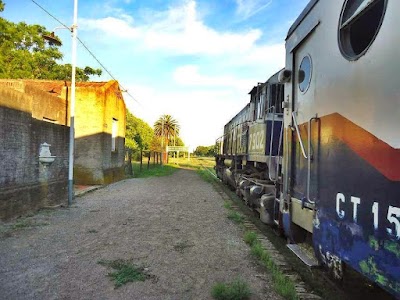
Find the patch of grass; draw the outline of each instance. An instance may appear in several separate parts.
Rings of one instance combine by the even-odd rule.
[[[230,210],[228,213],[227,218],[233,221],[238,224],[242,224],[244,221],[244,216],[236,211]]]
[[[22,220],[18,220],[16,223],[12,225],[12,229],[21,229],[29,227],[33,226],[32,225],[32,221],[27,219],[20,219]]]
[[[223,207],[224,205],[224,208],[231,210],[232,208],[232,203],[228,201],[225,201]]]
[[[97,233],[98,231],[94,229],[90,229],[86,232],[91,233]]]
[[[34,219],[30,217],[25,217],[19,219],[14,222],[6,224],[0,224],[0,238],[5,238],[13,236],[13,233],[17,232],[17,231],[31,228],[35,227],[46,226],[50,224],[47,222],[39,222]]]
[[[111,261],[103,260],[98,261],[99,264],[105,266],[110,267],[116,271],[108,272],[107,276],[111,277],[114,282],[116,288],[120,287],[128,282],[143,281],[152,277],[145,271],[144,267],[140,267],[133,264],[129,261],[119,259]]]
[[[33,227],[46,226],[50,224],[46,222],[35,222],[31,219],[27,218],[25,218],[17,221],[17,222],[13,224],[11,228],[15,230],[29,228]]]
[[[210,171],[213,172],[212,170],[208,171],[207,169],[201,168],[203,169],[198,169],[197,172],[204,181],[211,183],[215,181],[216,179],[210,172]]]
[[[244,237],[244,241],[251,246],[257,241],[257,234],[255,232],[251,231],[247,231],[246,233],[245,231]]]
[[[203,167],[209,168],[213,168],[215,165],[215,158],[213,157],[191,157],[189,161],[187,158],[170,158],[169,161],[170,164],[176,165],[182,168],[195,169],[200,169]]]
[[[249,299],[251,295],[251,292],[249,287],[247,283],[239,279],[237,279],[230,283],[218,283],[214,285],[212,289],[211,294],[214,299],[221,300],[242,300]]]
[[[140,171],[140,163],[138,162],[133,162],[132,165],[133,170],[135,175],[133,176],[136,178],[141,178],[156,177],[167,176],[173,174],[176,170],[177,172],[177,168],[169,165],[153,165],[151,162],[149,170],[148,168],[147,170],[147,164],[144,163],[142,167],[142,171]]]
[[[253,240],[251,232],[247,237],[250,242],[245,241],[251,246],[251,251],[252,255],[259,259],[264,266],[269,270],[272,276],[273,281],[273,285],[276,291],[282,296],[286,299],[294,300],[298,299],[294,284],[291,279],[286,276],[281,272],[276,264],[267,251],[263,247],[259,241]]]

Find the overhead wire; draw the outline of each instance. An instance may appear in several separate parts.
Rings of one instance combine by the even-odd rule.
[[[77,39],[80,43],[96,61],[102,68],[113,80],[118,81],[104,65],[95,55],[82,40],[78,37],[77,38]],[[52,18],[58,22],[61,25],[70,31],[71,31],[71,28],[62,22],[37,2],[34,0],[30,0]],[[140,105],[142,106],[142,104],[126,89],[119,83],[119,85],[121,89],[121,91],[126,93],[136,102]]]

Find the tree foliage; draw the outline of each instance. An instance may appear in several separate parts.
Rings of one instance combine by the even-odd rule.
[[[216,149],[215,145],[211,145],[213,146],[199,146],[195,149],[194,154],[197,156],[205,156],[210,157],[215,155],[216,153]]]
[[[182,139],[178,136],[174,137],[172,137],[170,141],[168,143],[169,146],[183,146],[185,145]]]
[[[71,73],[72,69],[71,64],[61,64],[57,62],[63,58],[63,54],[61,53],[56,45],[51,45],[43,39],[43,35],[51,34],[42,25],[30,25],[23,22],[18,23],[14,23],[0,17],[0,78],[19,79],[39,79],[62,80],[71,80]],[[101,69],[94,69],[90,67],[85,67],[84,69],[76,68],[76,81],[88,81],[90,75],[101,75]],[[4,3],[0,0],[0,13],[5,9]]]
[[[165,140],[164,146],[165,145],[170,145],[170,141],[173,141],[172,137],[176,136],[179,137],[179,133],[180,127],[178,123],[172,116],[168,115],[163,115],[155,122],[154,127],[154,132],[156,136],[161,137]]]
[[[127,112],[125,146],[129,149],[133,150],[137,150],[150,149],[154,136],[154,132],[150,125],[141,119],[136,117],[132,113]]]

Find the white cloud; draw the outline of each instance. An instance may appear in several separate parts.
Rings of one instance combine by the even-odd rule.
[[[107,17],[100,19],[91,19],[81,20],[80,23],[81,30],[100,30],[104,32],[108,35],[114,36],[115,37],[132,39],[139,38],[141,34],[140,30],[130,25],[131,21],[124,18],[118,19],[114,17]]]
[[[195,0],[186,0],[183,4],[160,12],[148,12],[144,15],[132,17],[122,17],[114,15],[99,19],[80,19],[80,31],[88,31],[92,36],[94,32],[101,32],[100,37],[115,48],[107,49],[107,55],[113,51],[120,54],[119,48],[130,49],[129,56],[119,60],[131,66],[131,74],[126,76],[133,79],[118,78],[123,86],[139,100],[141,106],[125,94],[124,97],[128,108],[131,112],[151,125],[163,114],[170,114],[181,124],[181,137],[189,146],[210,145],[222,134],[224,124],[228,121],[248,103],[250,89],[259,82],[264,81],[284,65],[285,50],[283,44],[269,45],[261,42],[262,30],[254,29],[235,32],[222,32],[206,25],[197,12]],[[140,72],[149,72],[138,74],[136,66],[149,62],[149,66],[142,67]],[[158,61],[167,62],[162,66],[169,69],[158,70]],[[190,54],[183,59],[169,59],[173,56],[180,56]],[[197,57],[195,61],[190,61],[193,55]],[[249,1],[255,5],[256,1]],[[257,7],[262,10],[262,5]],[[153,58],[157,63],[153,63]]]
[[[248,88],[252,83],[253,85],[253,80],[249,79],[243,79],[237,78],[231,75],[219,75],[221,76],[201,75],[199,72],[199,67],[194,65],[186,65],[177,68],[173,74],[173,78],[175,82],[181,85],[187,86],[208,87],[216,87],[220,89],[229,88],[233,88],[237,89],[242,88]]]
[[[236,0],[237,6],[237,13],[242,19],[243,20],[247,19],[260,12],[271,4],[273,0]]]
[[[252,48],[261,36],[262,32],[257,29],[249,30],[241,33],[223,32],[219,32],[207,26],[199,19],[196,9],[196,1],[190,0],[185,2],[183,6],[173,7],[166,11],[149,14],[147,20],[142,24],[135,24],[132,18],[123,13],[123,18],[109,17],[98,19],[80,19],[82,30],[99,30],[105,33],[109,37],[126,39],[127,38],[143,43],[146,48],[170,53],[175,55],[188,54],[223,55],[230,53],[244,53]]]

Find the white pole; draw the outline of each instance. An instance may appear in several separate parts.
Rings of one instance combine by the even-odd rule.
[[[72,205],[72,201],[74,197],[73,174],[74,160],[74,127],[75,129],[74,123],[75,119],[75,90],[76,64],[77,42],[77,18],[78,0],[74,0],[74,7],[73,24],[71,28],[72,36],[72,61],[71,88],[70,111],[70,130],[69,153],[69,161],[68,184],[68,205],[70,206]]]
[[[162,155],[161,160],[161,164],[162,166],[164,162],[163,160],[164,156],[163,158],[164,148],[163,149],[164,145],[164,140],[163,142],[164,134],[164,120],[162,116],[162,127],[161,142],[161,149],[162,147],[161,152],[162,150],[161,155]]]

